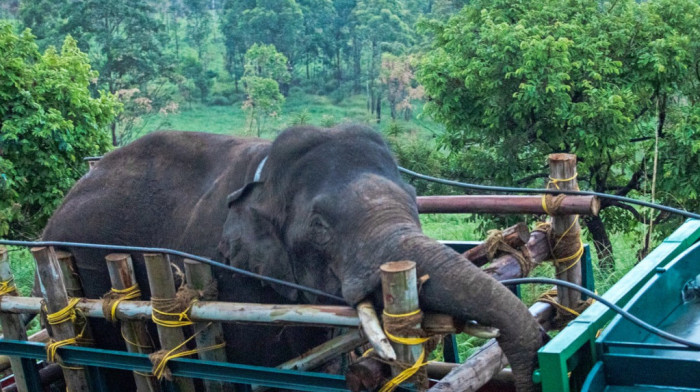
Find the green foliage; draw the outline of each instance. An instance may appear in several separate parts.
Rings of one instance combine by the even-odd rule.
[[[113,95],[101,92],[99,98],[92,98],[88,90],[98,75],[90,69],[86,55],[77,48],[76,41],[69,36],[65,40],[60,53],[50,46],[42,56],[29,30],[18,35],[13,32],[11,26],[5,24],[0,26],[0,90],[0,234],[20,238],[34,238],[74,181],[82,175],[86,167],[81,158],[104,153],[109,141],[105,130],[121,107]]]
[[[463,164],[460,171],[474,173],[484,182],[525,185],[544,185],[533,181],[546,175],[546,154],[557,152],[576,153],[579,158],[579,183],[585,188],[644,197],[653,169],[653,146],[655,135],[659,135],[659,175],[657,187],[657,200],[696,210],[700,205],[697,193],[700,181],[697,171],[700,154],[698,147],[698,107],[700,75],[697,71],[700,55],[699,4],[694,0],[658,0],[638,3],[632,0],[603,3],[591,0],[569,1],[558,0],[484,1],[472,2],[445,23],[437,20],[422,23],[423,28],[435,36],[434,46],[423,58],[418,76],[431,99],[424,110],[446,126],[446,132],[440,141]],[[605,212],[607,221],[620,229],[630,226],[630,215]]]
[[[243,77],[247,98],[242,107],[247,114],[250,131],[255,127],[258,138],[264,129],[266,121],[270,117],[277,117],[285,100],[283,95],[279,91],[279,85],[275,80],[256,76]]]
[[[244,72],[244,77],[256,77],[273,79],[279,83],[284,83],[289,81],[291,76],[287,68],[287,59],[284,54],[278,52],[274,45],[254,44],[247,50],[245,55]]]

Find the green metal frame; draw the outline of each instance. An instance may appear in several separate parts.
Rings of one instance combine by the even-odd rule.
[[[304,391],[320,392],[325,391],[348,391],[344,376],[321,373],[296,371],[246,365],[190,359],[179,358],[168,361],[168,366],[174,376],[212,380],[243,384],[250,384]],[[117,351],[74,346],[65,346],[58,349],[58,353],[65,363],[72,366],[88,366],[92,368],[107,368],[150,372],[152,365],[147,355]],[[24,341],[0,340],[0,354],[36,359],[44,359],[46,355],[45,344]],[[100,382],[100,374],[89,369],[93,388],[97,391],[110,391],[104,382]]]
[[[616,314],[600,303],[595,303],[572,322],[539,351],[539,369],[534,373],[535,382],[541,382],[543,392],[562,392],[579,391],[598,358],[595,347],[595,341],[598,334]],[[663,266],[700,239],[700,220],[687,220],[684,224],[668,237],[634,268],[604,294],[604,298],[618,305],[622,306],[629,301],[642,286],[654,275],[656,268]]]

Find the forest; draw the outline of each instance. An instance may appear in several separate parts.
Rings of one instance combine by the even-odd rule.
[[[543,187],[547,178],[546,155],[558,152],[578,154],[578,182],[583,189],[622,195],[696,211],[700,210],[700,25],[700,3],[696,0],[515,0],[117,0],[1,0],[0,11],[0,237],[35,238],[72,183],[85,172],[84,157],[99,155],[156,129],[204,131],[270,138],[289,125],[309,124],[326,127],[345,122],[367,123],[385,135],[402,166],[430,175],[481,184]],[[604,200],[601,216],[582,219],[602,270],[616,270],[613,235],[624,236],[626,257],[640,258],[682,221],[678,217]],[[464,217],[481,230],[533,217],[482,217]],[[421,195],[459,193],[458,189],[408,179]]]

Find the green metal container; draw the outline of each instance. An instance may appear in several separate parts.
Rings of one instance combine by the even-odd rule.
[[[606,324],[616,315],[604,305],[596,303],[563,330],[539,352],[540,368],[535,375],[536,381],[540,381],[544,392],[592,391],[648,391],[671,390],[700,391],[700,371],[700,353],[681,348],[677,345],[652,336],[618,316],[606,329]],[[689,220],[675,232],[607,292],[604,297],[644,320],[669,332],[700,342],[700,304],[682,304],[681,289],[685,283],[700,273],[700,245],[692,246],[700,237],[700,220]]]

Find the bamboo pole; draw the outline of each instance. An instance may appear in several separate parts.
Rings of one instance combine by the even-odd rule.
[[[556,182],[557,189],[566,190],[573,190],[578,189],[576,177],[576,156],[572,154],[560,154],[549,154],[550,178]],[[573,214],[565,215],[553,216],[551,220],[552,229],[552,233],[555,238],[563,235],[567,232],[572,233],[580,233],[580,227],[577,216]],[[581,285],[581,268],[580,259],[556,265],[556,270],[557,278],[565,280],[575,284]],[[581,296],[579,292],[563,287],[557,287],[557,293],[558,301],[564,306],[571,308],[576,308],[579,304]],[[553,253],[557,250],[552,249]]]
[[[168,255],[148,253],[143,255],[146,263],[149,284],[152,298],[169,299],[173,299],[176,295],[175,286],[169,259]],[[185,341],[183,329],[179,327],[165,327],[161,325],[157,325],[158,332],[161,349],[168,350],[173,349]],[[173,380],[180,392],[194,392],[194,385],[191,379],[178,377]]]
[[[107,255],[105,258],[111,282],[113,288],[119,290],[123,290],[131,287],[137,284],[132,261],[131,256],[127,254],[120,254],[116,253]],[[126,343],[128,352],[149,354],[153,352],[152,346],[145,322],[133,320],[123,320],[120,326],[121,333]],[[160,386],[158,381],[152,376],[148,376],[134,372],[133,375],[138,392],[143,392],[147,391],[151,392],[160,391]]]
[[[520,222],[515,225],[505,229],[502,232],[502,237],[504,242],[511,247],[517,249],[528,242],[531,235],[526,223]],[[474,264],[478,266],[483,266],[492,260],[488,260],[488,244],[484,242],[464,252],[463,255],[467,258]]]
[[[61,271],[58,259],[53,247],[39,247],[37,248],[32,248],[31,251],[36,261],[39,279],[46,305],[48,313],[55,313],[67,307],[69,301],[64,282],[61,276]],[[85,370],[81,368],[64,368],[63,372],[68,391],[75,392],[87,392],[89,389]],[[76,337],[76,329],[72,321],[68,320],[57,324],[52,325],[51,331],[54,339],[59,341],[74,338]]]
[[[535,214],[540,215],[546,213],[542,205],[540,196],[485,195],[484,195],[461,195],[457,196],[425,196],[417,197],[418,213],[483,213],[506,214]],[[593,196],[565,196],[554,214],[559,215],[590,215],[597,216],[600,209],[599,199]]]
[[[84,294],[81,282],[74,259],[71,253],[63,251],[55,251],[58,260],[62,278],[66,287],[66,292],[70,298],[79,298],[84,297]],[[86,341],[92,341],[93,336],[90,324],[87,322],[83,328],[82,335]]]
[[[379,357],[385,360],[393,361],[397,359],[394,349],[385,334],[381,326],[373,305],[369,300],[361,301],[357,306],[357,313],[361,323],[361,326],[370,343]]]
[[[386,313],[398,315],[411,313],[419,309],[416,269],[415,263],[411,261],[398,261],[383,264],[380,268],[381,273],[383,300]],[[419,360],[424,349],[423,344],[407,345],[391,341],[397,356],[397,360],[410,366]],[[423,366],[418,371],[412,380],[427,380],[427,373]],[[414,327],[416,332],[415,336],[420,336],[421,326],[418,322]],[[427,385],[421,385],[411,384],[419,390],[424,390]],[[392,371],[396,376],[402,369],[392,367]]]
[[[7,339],[27,341],[26,331],[19,316],[15,314],[0,313],[0,323],[2,326],[3,338]],[[15,376],[15,381],[17,388],[20,392],[27,392],[31,391],[23,365],[23,361],[21,357],[10,356],[9,361]],[[13,278],[10,266],[7,250],[4,246],[0,246],[0,280],[9,286],[14,287]],[[16,296],[17,292],[15,287],[14,291],[3,295],[3,300],[8,296]]]
[[[186,280],[191,287],[201,292],[206,295],[201,299],[208,300],[215,300],[218,295],[215,287],[215,283],[210,266],[193,260],[185,259],[184,262]],[[195,338],[198,348],[205,348],[214,346],[225,342],[223,335],[223,330],[221,324],[217,322],[211,322],[209,323],[195,323],[195,330],[198,334]],[[226,353],[224,347],[221,348],[202,352],[198,354],[200,359],[214,361],[226,362]],[[205,387],[208,392],[218,392],[223,391],[224,384],[218,381],[204,380]]]
[[[429,390],[429,392],[471,392],[476,391],[485,384],[504,367],[508,364],[506,357],[495,339],[491,339],[479,348],[476,353],[469,357],[467,361],[455,369],[460,369],[460,371],[452,371],[439,382],[439,383]]]
[[[205,322],[214,321],[253,324],[264,324],[279,325],[358,327],[360,321],[354,308],[346,306],[316,305],[278,305],[266,304],[207,301],[199,301],[193,305],[190,311],[190,319],[197,322]],[[118,304],[116,311],[116,318],[120,320],[134,319],[139,320],[150,319],[152,308],[150,301],[125,301]],[[12,297],[0,302],[0,312],[39,314],[41,307],[41,299],[32,297]],[[84,299],[75,307],[88,317],[93,318],[104,318],[102,307],[103,301],[95,299]]]
[[[68,296],[73,298],[84,297],[82,286],[73,257],[72,257],[71,253],[63,251],[55,251],[61,271]]]
[[[360,334],[359,330],[354,330],[332,339],[327,342],[308,351],[298,357],[288,361],[276,367],[281,369],[285,369],[305,371],[316,369],[329,361],[366,343],[367,339]]]

